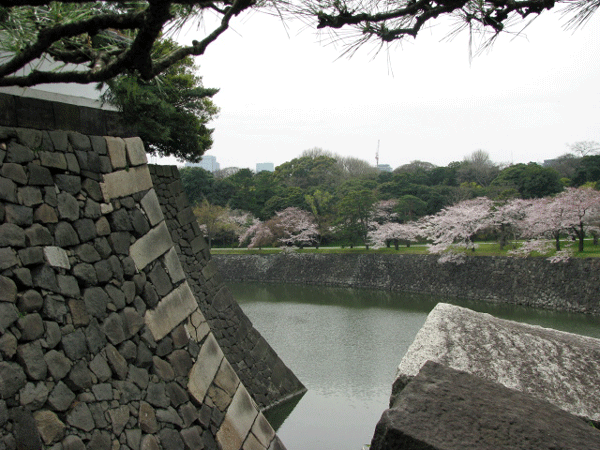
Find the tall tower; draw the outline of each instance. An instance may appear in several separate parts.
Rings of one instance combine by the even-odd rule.
[[[378,140],[378,143],[376,153],[375,160],[376,158],[376,167],[380,166],[379,165],[379,152],[380,140]]]

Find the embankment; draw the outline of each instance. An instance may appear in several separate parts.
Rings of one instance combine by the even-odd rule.
[[[470,256],[464,264],[439,264],[435,255],[343,254],[283,253],[264,255],[213,255],[213,260],[225,281],[243,281],[306,284],[378,289],[433,294],[445,297],[476,299],[490,302],[515,304],[557,310],[600,314],[600,259],[574,259],[566,263],[553,264],[542,258],[524,259],[505,257]]]

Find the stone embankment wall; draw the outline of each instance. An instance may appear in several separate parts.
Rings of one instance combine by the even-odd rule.
[[[213,260],[222,276],[226,281],[245,281],[291,283],[379,289],[432,294],[446,297],[465,298],[494,302],[516,304],[558,310],[600,314],[600,259],[574,259],[564,264],[552,264],[543,258],[471,257],[463,264],[439,264],[435,255],[317,254],[283,253],[267,255],[213,255]]]
[[[223,352],[254,400],[261,409],[267,409],[287,399],[304,393],[306,389],[289,368],[281,360],[267,342],[253,326],[221,279],[215,265],[211,260],[209,249],[190,206],[181,184],[179,172],[176,166],[149,166],[154,185],[173,241],[184,270],[188,277],[188,282],[209,325]]]
[[[283,447],[223,353],[198,303],[178,255],[152,182],[143,146],[139,138],[109,138],[72,132],[0,127],[0,448],[9,450],[50,448],[54,450],[104,449],[139,450],[170,449],[277,449]]]

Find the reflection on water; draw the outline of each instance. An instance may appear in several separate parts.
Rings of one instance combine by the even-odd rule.
[[[387,406],[396,368],[430,311],[438,302],[447,300],[427,296],[384,291],[276,284],[230,283],[229,288],[254,325],[307,388],[308,392],[300,399],[296,406],[287,404],[269,411],[267,415],[288,450],[360,450],[363,445],[369,443],[377,421]],[[559,313],[515,306],[453,300],[449,302],[500,317],[592,336],[600,338],[600,318],[577,314]]]

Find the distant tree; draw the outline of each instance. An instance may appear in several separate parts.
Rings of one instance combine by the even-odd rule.
[[[332,222],[332,217],[333,195],[326,191],[317,190],[311,195],[305,195],[305,201],[314,217],[317,225],[318,232],[317,243],[317,248],[322,242],[322,238],[328,231]]]
[[[327,188],[332,186],[340,178],[336,160],[335,158],[323,155],[319,155],[315,157],[309,156],[303,156],[299,158],[295,158],[276,167],[273,176],[276,181],[290,187],[296,187],[301,189],[316,188]]]
[[[234,175],[241,170],[239,167],[227,167],[213,172],[213,176],[217,179],[222,179],[230,177]]]
[[[516,189],[521,197],[526,199],[531,198],[538,198],[559,193],[563,189],[558,172],[551,168],[545,168],[535,163],[521,164],[523,163],[510,166],[502,170],[498,176],[493,181],[492,185]]]
[[[388,246],[390,242],[394,243],[395,250],[399,250],[400,243],[404,243],[408,248],[411,242],[415,242],[421,234],[421,228],[414,222],[403,223],[391,222],[387,222],[379,225],[377,222],[369,232],[368,236],[374,247],[380,247],[384,245]]]
[[[229,208],[210,204],[208,200],[204,198],[201,203],[193,207],[193,212],[196,217],[198,222],[203,230],[208,241],[209,248],[212,248],[212,242],[214,238],[218,233],[231,227],[231,223],[229,220]]]
[[[576,174],[578,168],[580,164],[581,158],[571,153],[566,153],[544,164],[544,167],[552,168],[558,172],[561,179],[565,178],[566,179],[573,180]]]
[[[373,210],[376,199],[373,191],[366,189],[348,191],[337,205],[338,226],[345,238],[349,240],[351,247],[357,242],[362,242],[368,249],[368,234],[371,223]]]
[[[476,150],[470,155],[465,157],[457,173],[459,183],[475,183],[486,188],[496,177],[500,171],[499,167],[494,163],[491,160],[488,153],[482,150]]]
[[[580,141],[569,145],[569,147],[573,153],[580,157],[582,157],[595,154],[600,153],[600,143],[595,141]]]
[[[600,216],[600,191],[588,188],[568,188],[553,199],[553,204],[555,208],[566,212],[564,219],[564,224],[565,228],[572,232],[578,240],[578,252],[584,251],[584,239],[590,227],[597,223]]]
[[[214,190],[214,178],[211,173],[200,167],[184,167],[179,169],[182,186],[191,204],[201,203],[204,198],[212,197]]]
[[[336,155],[335,157],[340,174],[342,178],[376,178],[379,172],[378,169],[368,163],[368,162],[358,158],[350,157],[344,157]]]
[[[278,239],[282,244],[299,246],[300,248],[313,245],[318,242],[318,227],[313,215],[308,212],[298,208],[291,207],[281,211],[277,212],[274,226],[279,229],[283,236]]]
[[[491,222],[493,227],[498,230],[500,250],[502,250],[507,244],[511,240],[515,241],[522,234],[524,226],[524,221],[528,215],[530,209],[536,205],[536,200],[515,198],[504,202],[496,203],[493,207],[491,217]]]
[[[371,217],[371,220],[379,224],[383,224],[389,222],[398,222],[398,213],[396,210],[399,202],[395,199],[391,199],[389,200],[382,200],[378,201],[373,205],[373,209]]]
[[[428,172],[436,168],[434,164],[427,162],[418,160],[414,160],[409,163],[400,166],[394,169],[394,173],[403,173]]]
[[[600,155],[588,155],[590,156],[585,156],[579,160],[579,163],[574,176],[573,180],[576,186],[580,186],[590,182],[600,182]]]
[[[413,195],[404,195],[397,200],[396,212],[397,211],[400,221],[405,222],[409,222],[413,221],[426,214],[427,208],[427,203],[421,199]]]
[[[247,247],[254,248],[258,247],[260,251],[264,246],[268,246],[272,245],[275,239],[269,223],[255,219],[254,223],[239,237],[240,246],[248,242]]]
[[[567,211],[563,204],[559,203],[555,203],[551,197],[547,197],[534,200],[532,207],[527,210],[526,216],[522,222],[522,236],[526,238],[539,239],[545,240],[550,239],[554,240],[556,251],[561,251],[560,236],[568,229],[567,222]]]
[[[423,233],[432,243],[429,247],[429,252],[442,255],[440,262],[450,261],[461,262],[465,250],[475,251],[477,245],[474,241],[476,234],[491,226],[491,209],[494,202],[484,197],[466,200],[446,208],[434,215],[423,218],[421,222]]]

